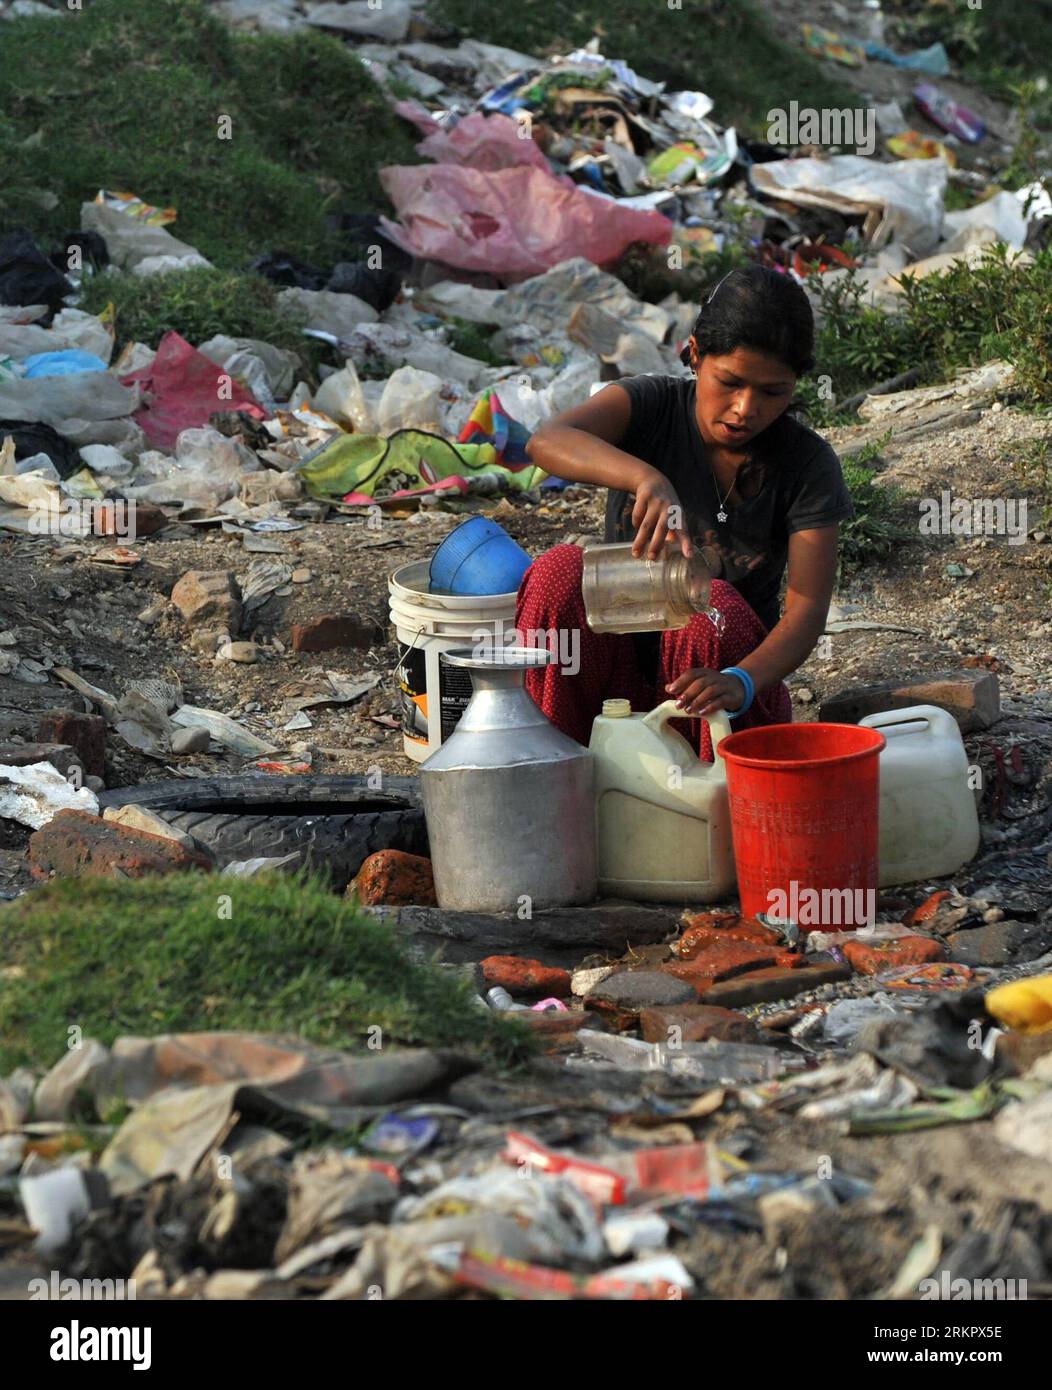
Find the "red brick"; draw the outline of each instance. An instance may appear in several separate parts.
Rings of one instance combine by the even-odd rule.
[[[173,841],[132,829],[78,810],[63,809],[47,824],[31,836],[28,845],[28,860],[33,877],[43,879],[53,873],[63,876],[113,876],[116,872],[131,878],[191,869],[210,870],[213,866],[207,856],[184,848]]]
[[[883,970],[901,966],[918,965],[946,959],[946,951],[939,942],[923,937],[902,937],[893,940],[877,942],[870,944],[858,941],[850,941],[843,944],[843,954],[856,972],[865,975],[874,975]]]
[[[812,990],[828,983],[836,983],[850,978],[851,970],[847,964],[831,963],[792,969],[779,967],[755,970],[739,978],[713,984],[702,996],[702,1002],[731,1008],[785,998]]]
[[[565,997],[571,994],[571,977],[568,971],[546,966],[538,960],[510,955],[501,956],[495,955],[480,961],[487,986],[501,985],[512,995],[528,995]]]
[[[67,745],[74,749],[87,775],[105,777],[105,747],[107,724],[104,716],[60,709],[44,711],[34,737],[40,742]]]
[[[660,967],[663,971],[691,985],[697,994],[707,1001],[707,991],[719,982],[729,980],[741,975],[771,968],[788,969],[799,968],[804,958],[794,953],[783,951],[777,952],[765,947],[759,947],[743,942],[728,942],[705,950],[692,960],[676,962]]]
[[[348,896],[355,895],[362,904],[374,905],[381,904],[396,906],[409,905],[437,906],[431,859],[397,850],[382,850],[367,857],[347,890]]]
[[[124,535],[125,527],[130,522],[133,534],[127,538],[131,541],[153,534],[168,525],[170,519],[158,505],[134,500],[128,503],[128,516],[122,516],[113,506],[102,506],[92,509],[92,533],[97,536],[118,535],[118,521],[120,524],[120,535]]]
[[[293,626],[291,639],[293,650],[299,652],[318,652],[341,648],[368,648],[377,642],[381,636],[374,622],[360,619],[350,614],[325,614]]]
[[[0,744],[0,764],[19,767],[23,767],[42,762],[48,762],[62,775],[68,778],[71,768],[84,772],[79,757],[70,745],[51,743]]]
[[[761,1036],[755,1025],[742,1014],[725,1008],[697,1004],[674,1007],[647,1009],[640,1014],[640,1026],[643,1039],[648,1042],[667,1043],[669,1039],[669,1030],[674,1027],[680,1030],[680,1041],[685,1042],[702,1042],[712,1039],[729,1042],[757,1043]]]
[[[940,890],[933,893],[921,904],[905,913],[901,920],[904,926],[914,926],[930,920],[936,916],[943,901],[950,896],[949,890]]]
[[[778,933],[754,921],[728,916],[725,923],[715,923],[703,919],[716,917],[718,914],[699,914],[686,928],[681,936],[671,947],[674,954],[683,960],[691,960],[708,947],[728,941],[738,941],[766,947],[779,946],[782,940]]]

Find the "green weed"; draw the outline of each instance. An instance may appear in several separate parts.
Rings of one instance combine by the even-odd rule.
[[[57,879],[0,909],[0,957],[8,968],[0,980],[0,1075],[22,1063],[52,1064],[62,1055],[72,1025],[107,1045],[122,1034],[152,1035],[171,1031],[236,1030],[290,1034],[350,1050],[364,1048],[371,1028],[381,1028],[384,1043],[466,1048],[505,1064],[524,1057],[530,1045],[524,1029],[473,1005],[470,986],[429,964],[410,961],[389,927],[336,897],[317,880],[276,875],[239,880],[212,875],[178,874],[141,880]],[[219,915],[227,894],[230,917]]]

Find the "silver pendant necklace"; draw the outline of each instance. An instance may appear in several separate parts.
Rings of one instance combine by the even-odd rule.
[[[728,514],[726,510],[726,503],[736,484],[736,479],[732,481],[731,485],[724,497],[720,496],[719,488],[716,481],[714,469],[712,469],[711,474],[714,488],[718,500],[719,508],[717,512],[717,521],[721,523],[726,523],[728,519]]]

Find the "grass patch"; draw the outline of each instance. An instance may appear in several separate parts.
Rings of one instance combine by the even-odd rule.
[[[766,131],[768,111],[806,94],[807,104],[817,107],[854,107],[855,93],[801,49],[781,42],[753,0],[685,0],[681,8],[671,8],[662,0],[580,0],[572,6],[554,6],[547,0],[520,0],[514,5],[490,5],[481,11],[477,0],[435,0],[434,16],[478,38],[482,13],[485,40],[539,56],[572,50],[598,35],[603,54],[624,60],[642,76],[667,83],[667,90],[702,89],[715,100],[714,118],[723,125],[733,124],[746,133],[761,135]]]
[[[985,248],[979,266],[970,267],[963,263],[919,280],[904,274],[901,308],[890,315],[863,304],[864,287],[852,274],[827,284],[820,275],[812,278],[823,318],[816,337],[816,368],[814,376],[799,383],[799,393],[818,427],[844,422],[835,403],[917,365],[920,385],[945,380],[961,368],[1003,358],[1015,366],[1015,390],[1025,405],[1042,406],[1052,403],[1052,321],[1047,310],[1052,298],[1052,248],[1038,252],[1031,266],[1019,263],[1002,243]],[[823,375],[830,378],[835,399],[822,394],[819,383]]]
[[[135,192],[146,201],[179,209],[171,231],[221,268],[239,269],[265,250],[283,248],[306,260],[354,259],[327,221],[327,213],[388,208],[377,173],[384,164],[416,162],[413,133],[398,119],[354,52],[333,36],[318,32],[252,37],[234,34],[198,0],[99,0],[88,8],[56,19],[21,19],[3,24],[3,62],[0,66],[0,132],[5,158],[0,221],[23,221],[40,237],[57,241],[64,231],[79,226],[79,208],[102,188]],[[56,206],[42,209],[32,190],[55,194]],[[231,139],[219,139],[221,116],[231,118]]]
[[[886,435],[865,445],[850,457],[842,460],[842,471],[855,507],[855,516],[840,523],[837,583],[845,575],[855,572],[870,562],[887,559],[896,543],[906,539],[910,533],[900,524],[899,511],[903,495],[898,487],[878,484],[873,466],[891,438],[890,430]]]
[[[471,1002],[471,986],[430,965],[411,962],[388,927],[339,899],[316,879],[275,876],[238,880],[213,875],[177,874],[140,880],[64,879],[40,887],[0,911],[0,1075],[23,1063],[52,1064],[62,1055],[72,1025],[107,1045],[122,1034],[154,1035],[169,1031],[238,1030],[285,1033],[353,1051],[364,1048],[370,1028],[380,1026],[385,1043],[464,1048],[505,1065],[525,1058],[531,1045],[522,1024],[486,1013]],[[230,898],[230,919],[220,916],[226,898]]]
[[[308,342],[300,332],[302,325],[292,316],[279,310],[276,299],[281,288],[261,276],[217,269],[196,268],[186,271],[140,277],[113,271],[87,279],[80,308],[98,315],[111,303],[115,305],[116,350],[133,340],[155,346],[164,333],[174,330],[196,345],[219,333],[234,337],[254,337],[305,355]]]

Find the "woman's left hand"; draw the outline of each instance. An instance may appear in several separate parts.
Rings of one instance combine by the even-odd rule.
[[[690,668],[666,687],[666,693],[689,715],[710,715],[720,710],[736,711],[744,703],[746,692],[742,681],[737,677],[706,668]]]

